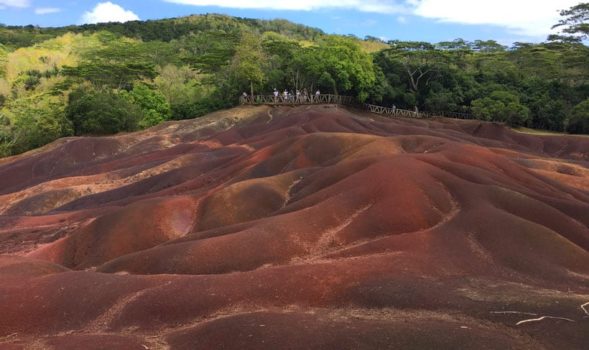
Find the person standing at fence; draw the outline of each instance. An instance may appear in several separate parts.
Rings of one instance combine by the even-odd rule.
[[[248,100],[248,94],[245,92],[242,93],[242,98],[243,102],[241,103],[246,103],[250,102]]]
[[[315,93],[315,101],[314,101],[315,103],[319,102],[319,98],[321,94],[320,90],[317,90]]]
[[[274,103],[277,103],[278,101],[279,93],[277,89],[275,88],[274,87],[273,93],[274,99]]]
[[[288,100],[288,92],[286,88],[283,93],[283,102],[287,102]]]
[[[301,93],[297,88],[296,93],[296,102],[299,103],[301,102]]]
[[[397,108],[396,109],[396,105],[394,103],[392,106],[392,112],[395,113]]]
[[[309,96],[308,92],[306,88],[304,88],[302,94],[303,100],[305,103],[309,100]]]

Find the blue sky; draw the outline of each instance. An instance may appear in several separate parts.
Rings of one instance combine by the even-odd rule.
[[[418,40],[433,42],[462,38],[467,40],[484,39],[493,39],[505,44],[517,41],[535,42],[544,40],[550,32],[550,28],[559,18],[557,10],[576,5],[580,0],[365,0],[142,0],[0,0],[0,23],[11,25],[22,25],[57,26],[95,22],[155,19],[205,13],[220,13],[236,16],[267,19],[280,18],[323,29],[327,33],[352,34],[362,37],[369,35],[385,39]]]

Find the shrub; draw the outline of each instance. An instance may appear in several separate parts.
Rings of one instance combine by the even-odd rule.
[[[171,115],[171,108],[165,97],[159,92],[150,88],[144,84],[137,84],[130,92],[123,91],[121,95],[134,105],[139,106],[143,114],[142,118],[139,120],[138,125],[141,128],[147,128],[153,126],[170,119]]]
[[[131,103],[124,97],[112,91],[88,91],[80,89],[71,93],[69,97],[69,101],[66,111],[66,116],[72,122],[75,135],[90,134],[100,135],[117,133],[123,131],[132,131],[137,129],[138,123],[143,117],[140,107]]]
[[[64,109],[62,103],[47,95],[30,99],[26,99],[20,100],[11,104],[11,113],[19,118],[14,118],[14,123],[11,123],[9,119],[4,118],[2,122],[3,133],[1,142],[4,146],[4,153],[15,154],[19,153],[42,146],[62,136],[67,136],[72,134],[71,123],[64,115]]]
[[[518,96],[508,91],[494,91],[490,96],[474,100],[472,103],[472,109],[473,113],[478,119],[505,122],[512,126],[523,126],[528,123],[530,116],[530,112],[528,108],[521,104]]]
[[[568,132],[576,134],[589,134],[589,98],[574,107],[572,111],[571,116],[568,123],[567,130]]]

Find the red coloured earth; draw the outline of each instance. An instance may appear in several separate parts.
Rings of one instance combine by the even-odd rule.
[[[587,349],[589,345],[589,137],[523,134],[499,124],[448,119],[390,119],[333,106],[308,107],[241,107],[193,120],[167,123],[142,132],[106,137],[67,138],[23,155],[0,160],[0,349]]]

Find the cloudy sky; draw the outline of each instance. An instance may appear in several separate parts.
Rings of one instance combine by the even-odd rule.
[[[467,40],[492,39],[507,44],[517,41],[543,41],[550,32],[550,28],[559,18],[558,11],[583,1],[579,0],[116,0],[106,1],[84,0],[0,0],[0,23],[11,25],[25,25],[56,26],[86,23],[154,19],[204,13],[221,13],[235,16],[255,18],[283,18],[296,22],[320,28],[329,33],[352,34],[362,37],[369,35],[385,39],[420,40],[435,42],[463,38]]]

